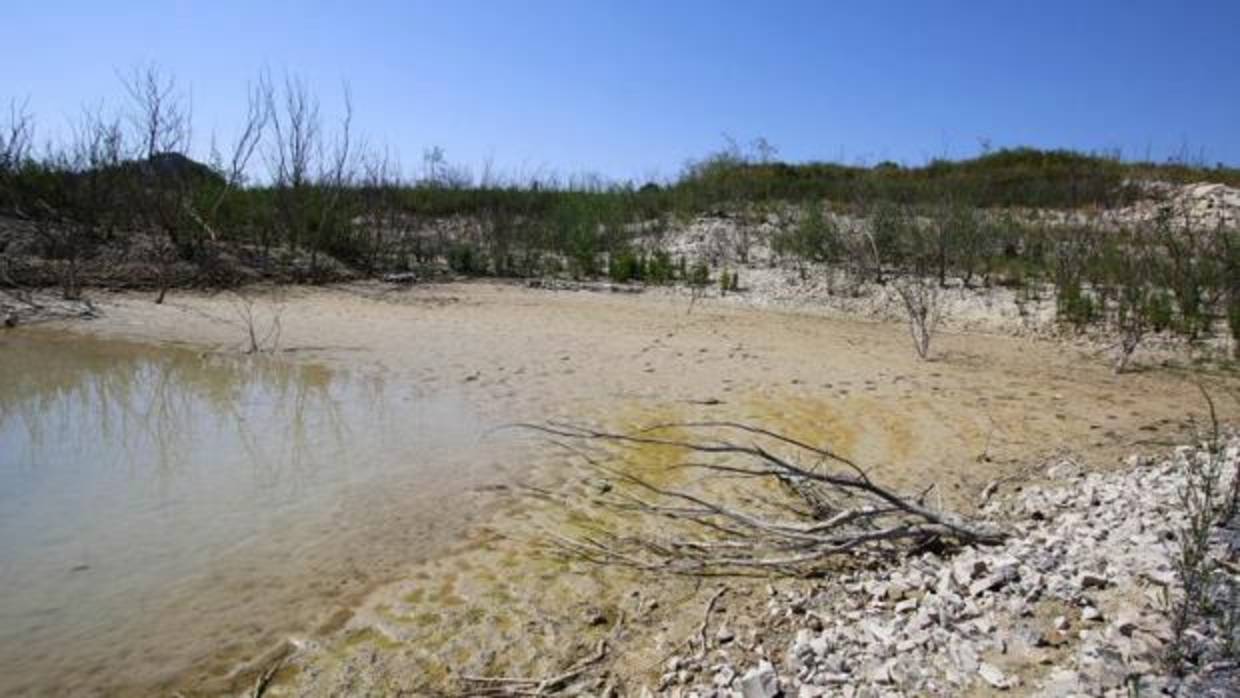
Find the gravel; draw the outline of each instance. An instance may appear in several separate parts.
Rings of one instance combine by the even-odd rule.
[[[1204,448],[1182,447],[1160,462],[1133,457],[1131,470],[1086,474],[1065,464],[1052,469],[1060,478],[993,498],[981,515],[990,523],[1004,525],[1015,534],[1001,546],[964,549],[949,558],[930,553],[907,557],[884,569],[848,573],[802,592],[775,592],[768,600],[768,619],[795,618],[800,626],[784,645],[772,642],[743,653],[734,643],[715,643],[710,652],[696,659],[678,660],[677,678],[661,687],[660,695],[705,698],[754,698],[834,696],[949,696],[978,690],[1017,695],[1056,696],[1127,696],[1137,686],[1141,695],[1240,696],[1240,665],[1230,647],[1240,646],[1240,632],[1224,620],[1238,614],[1229,589],[1240,582],[1232,564],[1240,547],[1240,524],[1217,529],[1211,544],[1211,558],[1222,561],[1209,592],[1214,610],[1185,632],[1184,648],[1190,660],[1184,677],[1168,674],[1163,659],[1172,636],[1170,611],[1182,593],[1175,566],[1176,539],[1186,522],[1180,497],[1190,462],[1208,457]],[[1231,437],[1223,451],[1225,480],[1231,480],[1240,462],[1240,438]]]

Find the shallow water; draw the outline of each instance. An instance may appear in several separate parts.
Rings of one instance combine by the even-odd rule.
[[[484,423],[459,396],[421,393],[398,381],[270,358],[210,355],[183,348],[160,348],[42,331],[0,335],[0,692],[90,691],[118,682],[158,680],[230,643],[240,648],[273,632],[301,627],[330,600],[399,566],[454,517],[432,509],[463,493],[485,459],[478,441]]]

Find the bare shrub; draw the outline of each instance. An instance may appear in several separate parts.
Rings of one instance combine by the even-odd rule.
[[[252,289],[239,289],[228,292],[229,307],[232,313],[231,323],[240,328],[244,332],[247,354],[270,353],[278,352],[282,331],[282,318],[285,307],[285,297],[279,286],[266,290]]]
[[[19,105],[15,100],[10,102],[8,116],[0,128],[0,186],[6,185],[8,176],[20,169],[30,160],[34,137],[34,120],[25,103]]]
[[[1118,242],[1114,242],[1104,247],[1104,268],[1111,276],[1110,282],[1115,289],[1116,301],[1115,325],[1119,338],[1114,368],[1117,374],[1126,370],[1135,351],[1152,329],[1159,290],[1156,283],[1158,268],[1164,264],[1161,256],[1139,233],[1133,233]]]
[[[905,312],[905,318],[917,355],[921,360],[929,359],[931,342],[942,316],[942,290],[933,279],[917,274],[899,277],[894,283],[893,287]]]

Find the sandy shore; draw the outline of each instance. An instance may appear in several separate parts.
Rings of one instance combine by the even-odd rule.
[[[1142,443],[1169,440],[1186,429],[1185,416],[1200,396],[1185,372],[1153,368],[1115,377],[1107,360],[1060,344],[986,335],[944,334],[936,339],[934,361],[917,361],[904,327],[896,324],[827,318],[706,300],[687,312],[687,300],[668,295],[556,292],[499,284],[471,283],[405,288],[368,284],[286,290],[278,306],[258,292],[252,308],[261,319],[279,313],[281,354],[288,359],[381,373],[389,383],[460,392],[491,422],[563,420],[628,428],[660,421],[706,418],[752,422],[829,444],[871,467],[873,475],[905,488],[936,481],[947,505],[969,510],[987,484],[1066,451],[1095,468],[1111,467]],[[656,675],[673,639],[697,620],[706,591],[690,580],[652,583],[622,572],[549,559],[537,550],[538,530],[565,522],[544,504],[492,489],[448,492],[436,501],[412,503],[411,518],[441,518],[446,524],[417,558],[399,558],[383,575],[367,577],[331,620],[297,618],[243,647],[233,646],[162,687],[206,694],[241,690],[276,654],[295,648],[268,694],[425,693],[441,690],[454,673],[550,674],[624,620],[626,632],[610,658],[621,676]],[[206,350],[237,351],[247,340],[232,296],[175,293],[160,307],[146,296],[98,294],[99,320],[67,325],[72,331],[145,342],[183,344]],[[569,455],[535,444],[488,471],[478,485],[535,484],[564,491],[584,487]]]

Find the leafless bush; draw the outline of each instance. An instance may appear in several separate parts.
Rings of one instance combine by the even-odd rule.
[[[925,276],[914,274],[900,277],[893,283],[893,287],[905,311],[905,318],[917,355],[924,360],[929,359],[931,342],[942,316],[942,290],[934,280]]]
[[[18,104],[15,100],[10,102],[8,118],[0,127],[0,186],[4,186],[4,177],[20,168],[29,161],[34,140],[34,119],[28,110],[27,103]]]
[[[228,292],[229,306],[233,316],[231,322],[243,330],[245,337],[247,354],[272,353],[278,351],[282,332],[282,318],[285,307],[285,298],[279,286],[264,290],[256,289],[239,289]]]

